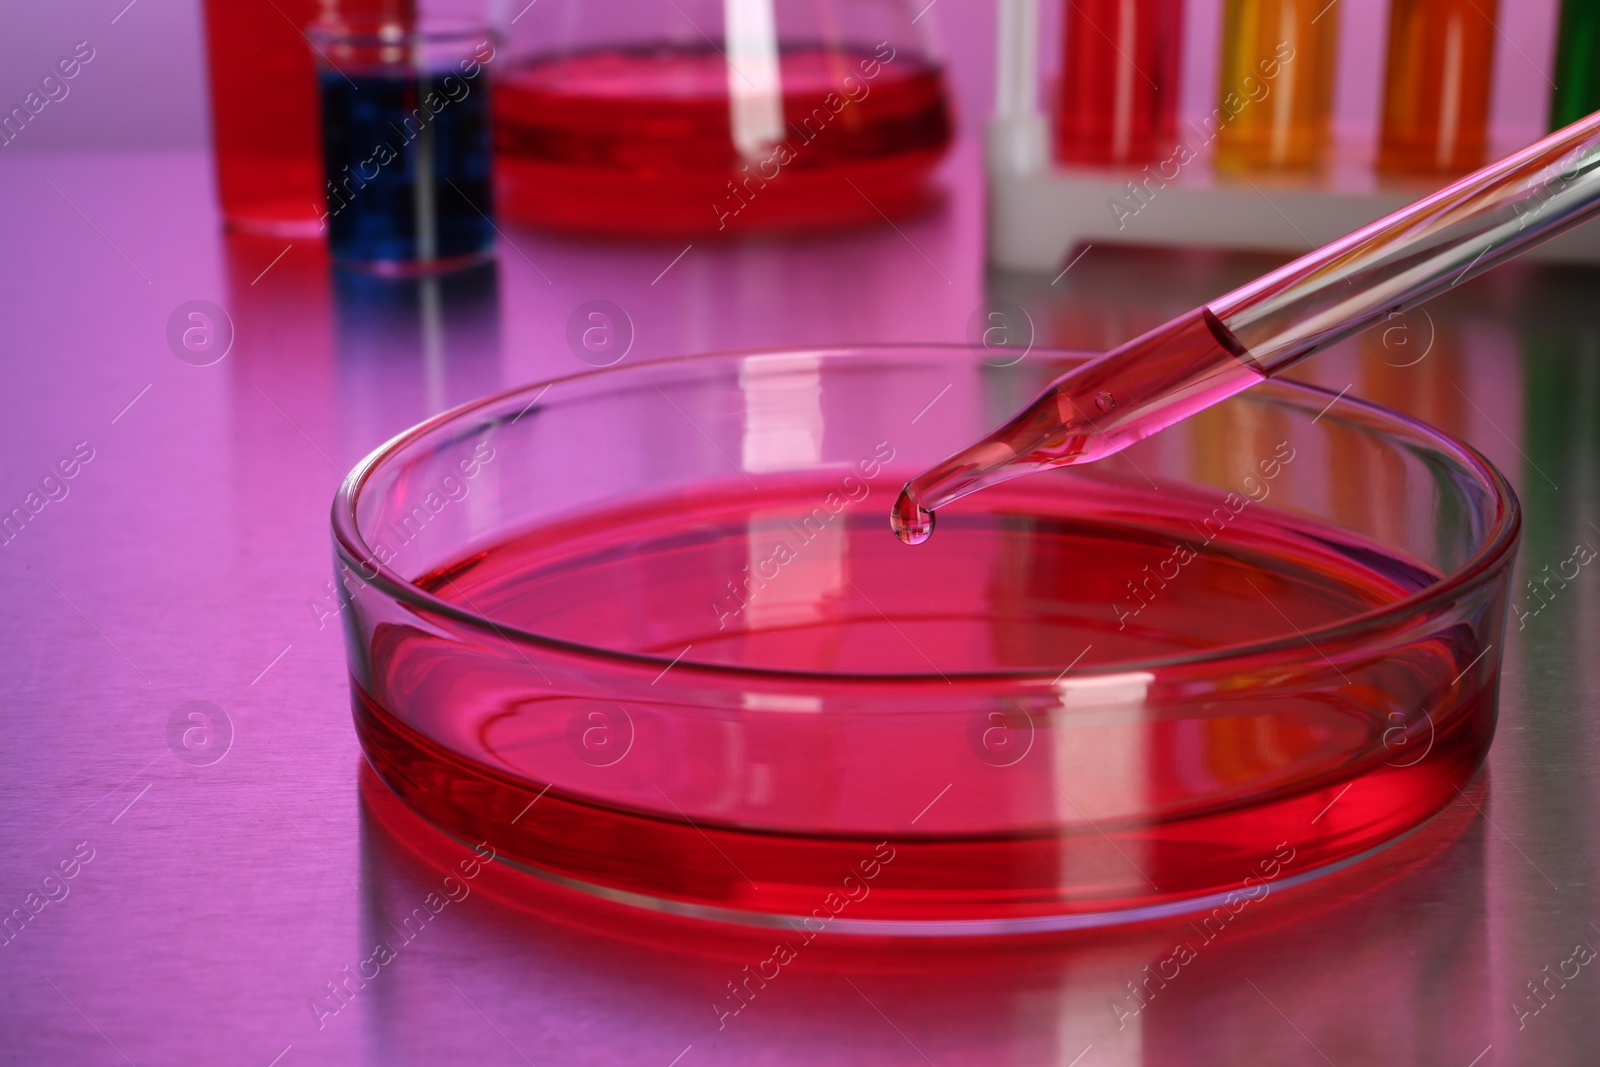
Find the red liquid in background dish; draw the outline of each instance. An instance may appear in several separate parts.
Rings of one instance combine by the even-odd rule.
[[[447,830],[557,876],[658,898],[761,912],[806,916],[882,840],[896,853],[848,919],[967,920],[1105,912],[1233,890],[1287,841],[1286,878],[1367,851],[1439,810],[1479,765],[1493,733],[1495,672],[1467,671],[1482,643],[1466,624],[1367,659],[1325,645],[1337,668],[1309,646],[1239,662],[1236,685],[1159,715],[1116,709],[1182,677],[1180,666],[1092,679],[1085,668],[1224,647],[1323,625],[1405,597],[1438,577],[1366,543],[1342,543],[1264,504],[1251,504],[1120,629],[1114,605],[1135,603],[1125,584],[1197,536],[1191,523],[1213,505],[1175,489],[1138,492],[1046,474],[993,488],[941,514],[940,536],[910,552],[885,531],[879,493],[848,506],[808,542],[798,527],[837,480],[765,476],[759,494],[741,485],[594,515],[493,545],[419,583],[504,625],[678,661],[650,687],[648,675],[617,703],[578,700],[551,658],[549,683],[492,636],[475,652],[409,624],[382,624],[372,638],[370,687],[354,687],[358,732],[376,770],[410,805]],[[1032,718],[989,700],[1003,685],[964,679],[966,673],[1037,668],[1052,676],[1072,664],[1061,706]],[[691,663],[859,674],[857,681],[786,682],[692,677]],[[727,583],[784,541],[795,554],[748,602],[732,598]],[[695,704],[696,686],[746,688],[744,710]],[[929,715],[916,694],[948,702],[972,692],[971,714]]]
[[[502,209],[514,218],[541,225],[624,234],[695,234],[881,219],[879,213],[902,214],[928,203],[924,180],[950,144],[951,128],[942,69],[900,52],[886,61],[874,53],[794,47],[779,56],[785,143],[793,154],[787,164],[770,152],[743,159],[735,148],[730,118],[727,59],[711,49],[664,45],[653,48],[600,50],[532,61],[497,72],[494,90],[495,143]],[[824,102],[835,93],[835,102],[851,97],[835,114]]]

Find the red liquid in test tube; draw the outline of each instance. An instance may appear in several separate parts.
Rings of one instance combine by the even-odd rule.
[[[1091,164],[1140,164],[1168,156],[1174,147],[1181,64],[1182,0],[1069,0],[1065,9],[1064,48],[1056,128],[1056,153],[1063,162]]]
[[[278,0],[247,4],[238,0],[205,0],[204,8],[211,100],[212,134],[219,203],[226,227],[237,231],[278,235],[314,235],[321,232],[324,199],[316,75],[312,47],[304,31],[319,19],[383,15],[405,25],[415,17],[412,0]]]

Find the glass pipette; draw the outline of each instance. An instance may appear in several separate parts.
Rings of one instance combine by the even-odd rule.
[[[1101,459],[1287,368],[1310,355],[1439,294],[1600,213],[1600,116],[1599,112],[1226,295],[1173,320],[1056,379],[1033,402],[996,431],[907,482],[894,506],[890,524],[903,541],[917,545],[932,535],[934,510],[981,488],[1036,471]]]

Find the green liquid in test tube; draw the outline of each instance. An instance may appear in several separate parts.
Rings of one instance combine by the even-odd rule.
[[[1555,88],[1552,94],[1550,112],[1550,129],[1558,129],[1600,109],[1600,0],[1563,0],[1556,44]]]

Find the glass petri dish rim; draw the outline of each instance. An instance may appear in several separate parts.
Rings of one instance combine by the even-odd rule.
[[[519,642],[585,660],[656,670],[674,664],[674,670],[723,679],[845,683],[853,687],[918,683],[1053,682],[1058,676],[1047,670],[1029,669],[878,674],[702,663],[572,641],[501,623],[431,594],[380,563],[361,534],[355,512],[362,490],[383,462],[452,423],[542,392],[560,384],[757,357],[801,355],[835,360],[867,356],[911,361],[919,355],[966,356],[981,363],[968,346],[948,343],[897,342],[794,348],[753,348],[687,355],[590,370],[517,386],[458,405],[402,431],[360,460],[337,489],[330,512],[335,546],[340,556],[361,578],[407,606],[466,625],[488,637]],[[1438,582],[1390,604],[1306,631],[1187,654],[1083,666],[1073,671],[1079,677],[1200,668],[1297,649],[1309,640],[1319,644],[1385,631],[1386,627],[1450,602],[1484,584],[1515,549],[1522,521],[1520,502],[1506,477],[1475,448],[1438,428],[1375,403],[1306,383],[1270,379],[1250,388],[1253,395],[1278,394],[1277,401],[1327,414],[1336,402],[1345,408],[1336,418],[1357,421],[1391,439],[1403,439],[1449,456],[1473,472],[1494,497],[1495,513],[1483,545],[1469,559]],[[1093,357],[1097,353],[1037,347],[1032,353],[1060,362]]]

